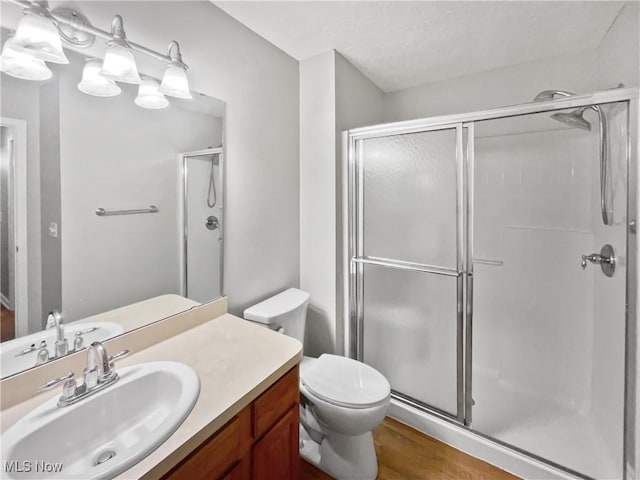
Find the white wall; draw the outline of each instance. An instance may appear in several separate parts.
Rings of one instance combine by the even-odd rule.
[[[336,247],[336,348],[341,353],[346,351],[345,341],[348,341],[345,329],[343,312],[345,301],[342,285],[343,271],[343,228],[343,216],[342,191],[345,171],[343,167],[341,133],[349,129],[383,122],[383,92],[338,52],[336,52],[335,61],[336,119],[336,212],[336,226],[337,230]]]
[[[13,204],[13,200],[12,196],[13,192],[13,172],[12,163],[14,135],[11,127],[5,126],[0,126],[0,238],[0,293],[2,296],[2,304],[11,310],[15,309],[14,290],[14,274],[13,267],[14,259],[13,254],[14,250],[10,245],[10,241],[14,233],[13,224],[13,214],[9,207],[9,203]]]
[[[41,264],[40,193],[40,162],[39,93],[40,85],[36,83],[29,83],[3,75],[1,93],[2,116],[18,119],[25,120],[27,124],[27,209],[28,215],[27,221],[28,277],[28,329],[29,333],[41,330],[43,323],[41,308]]]
[[[622,82],[628,87],[640,85],[639,52],[639,2],[628,2],[596,49],[478,73],[386,94],[384,99],[385,121],[389,122],[447,114],[473,111],[529,102],[540,91],[547,89],[558,89],[584,93],[615,87]]]
[[[53,237],[49,234],[49,227],[51,223],[57,224],[58,233],[62,232],[61,215],[59,123],[60,119],[58,75],[54,74],[50,80],[42,84],[40,91],[40,187],[41,201],[40,205],[41,219],[41,249],[42,307],[43,317],[53,310],[62,311],[62,287],[61,239],[60,235]]]
[[[73,321],[162,294],[180,292],[179,237],[178,233],[180,168],[178,153],[219,145],[221,140],[221,126],[219,118],[173,106],[160,110],[143,109],[134,104],[137,87],[123,84],[121,95],[113,98],[100,98],[81,93],[76,87],[84,63],[75,61],[59,71],[60,99],[60,145],[62,273],[62,306],[66,321]],[[158,214],[100,217],[95,214],[96,207],[111,210],[144,208],[155,204],[159,210]]]
[[[336,260],[336,224],[335,220],[336,202],[336,168],[335,164],[336,140],[335,91],[335,51],[330,51],[300,62],[300,274],[300,288],[310,293],[305,344],[306,355],[317,356],[321,352],[335,352],[335,331],[336,299],[335,292]]]
[[[343,130],[378,122],[382,119],[382,92],[336,51],[330,51],[300,62],[300,287],[311,295],[307,320],[306,353],[314,356],[324,352],[343,352],[344,330],[341,322],[337,322],[342,303],[339,280],[342,274],[340,265],[342,236],[341,225],[341,151],[340,134]]]
[[[612,88],[623,82],[626,87],[638,86],[640,82],[640,1],[629,1],[621,11],[611,27],[602,40],[597,50],[598,87],[602,89]]]

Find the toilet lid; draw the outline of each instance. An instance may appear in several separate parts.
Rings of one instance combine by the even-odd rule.
[[[301,378],[303,384],[314,394],[332,403],[357,407],[364,407],[380,403],[390,395],[390,385],[387,379],[379,372],[373,368],[361,362],[345,357],[328,354],[323,354],[305,370]]]

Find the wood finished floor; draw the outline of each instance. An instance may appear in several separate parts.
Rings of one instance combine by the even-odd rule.
[[[468,455],[403,424],[387,417],[380,426],[374,430],[374,441],[378,459],[379,470],[377,480],[517,480],[518,478],[494,466]],[[330,476],[301,459],[301,480],[331,480]]]
[[[9,310],[2,304],[0,304],[0,341],[5,342],[3,341],[11,340],[15,338],[15,316],[13,311]]]

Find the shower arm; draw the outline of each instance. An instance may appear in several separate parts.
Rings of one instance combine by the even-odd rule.
[[[607,187],[609,183],[608,146],[607,121],[603,111],[599,105],[592,105],[588,107],[583,107],[583,111],[588,108],[595,110],[599,116],[600,157],[600,193],[601,197],[600,201],[601,213],[604,225],[612,225],[612,220],[608,204],[608,191]],[[544,101],[553,100],[555,96],[569,97],[575,95],[574,93],[560,90],[545,90],[536,95],[533,101]]]

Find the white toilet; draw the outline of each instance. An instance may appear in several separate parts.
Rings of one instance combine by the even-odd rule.
[[[300,368],[301,414],[301,455],[335,478],[341,480],[375,479],[377,472],[377,461],[371,432],[383,420],[390,402],[390,384],[382,374],[373,368],[355,360],[335,355],[323,354],[317,359],[304,356]],[[295,288],[291,288],[245,310],[244,318],[264,325],[293,337],[303,343],[309,294]]]

